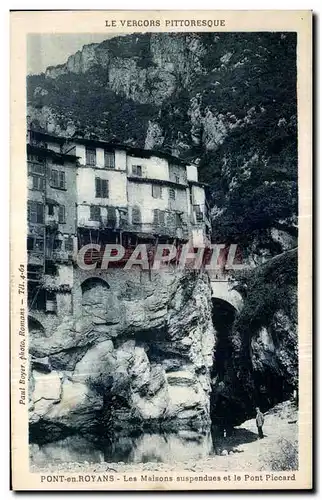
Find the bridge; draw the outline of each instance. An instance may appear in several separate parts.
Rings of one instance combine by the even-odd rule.
[[[243,306],[243,299],[239,292],[233,289],[232,277],[227,271],[225,272],[221,269],[209,273],[212,291],[212,299],[225,302],[232,306],[239,313]],[[285,260],[293,259],[296,263],[298,248],[296,247],[285,251],[260,264],[253,268],[255,270],[267,269],[271,266],[278,264],[282,265]]]
[[[243,304],[243,300],[239,292],[233,289],[233,285],[231,279],[229,279],[229,275],[220,273],[221,274],[216,274],[210,275],[211,286],[212,290],[212,298],[213,300],[217,299],[225,302],[229,304],[238,312],[242,309]]]

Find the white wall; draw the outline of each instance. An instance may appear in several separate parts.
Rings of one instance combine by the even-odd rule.
[[[186,169],[187,171],[187,179],[193,181],[198,181],[198,171],[196,166],[194,165],[187,165]]]
[[[205,192],[203,187],[195,185],[192,185],[191,188],[192,192],[192,196],[193,204],[196,205],[200,205],[204,206],[205,204]]]
[[[79,157],[79,162],[81,165],[85,165],[86,163],[86,157],[85,146],[77,144],[76,145],[76,150],[75,155]]]
[[[192,231],[192,245],[195,247],[201,247],[205,246],[204,228],[193,228]]]
[[[126,170],[126,151],[120,149],[115,151],[115,170]],[[86,165],[86,149],[85,145],[76,144],[76,150],[75,154],[79,157],[79,163],[82,165]],[[105,169],[104,162],[104,148],[92,148],[96,150],[96,167],[100,169]]]
[[[88,167],[84,167],[82,168],[78,168],[77,177],[77,203],[81,204],[85,203],[90,204],[116,206],[123,206],[127,205],[127,192],[126,188],[127,182],[126,173],[112,170],[97,169]],[[99,177],[103,179],[107,179],[109,182],[109,198],[96,198],[95,183],[95,177]]]
[[[132,165],[142,165],[142,177],[154,179],[169,180],[169,170],[168,161],[164,159],[154,156],[147,158],[136,157],[127,155],[127,167],[128,175],[132,175]]]
[[[162,194],[162,198],[152,198],[152,185],[149,183],[144,183],[128,181],[128,197],[130,206],[137,206],[141,208],[141,213],[142,223],[153,223],[153,209],[166,210],[169,208],[169,195],[167,186],[161,186]]]

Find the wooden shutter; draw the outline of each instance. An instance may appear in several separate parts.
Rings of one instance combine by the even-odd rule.
[[[101,196],[105,198],[108,198],[109,194],[108,185],[108,180],[104,179],[101,179]]]
[[[36,208],[36,222],[39,223],[43,223],[44,221],[44,208],[43,204],[39,203],[37,203]]]
[[[91,205],[90,208],[90,219],[94,221],[100,221],[100,207],[96,205]]]
[[[59,187],[63,189],[65,188],[65,173],[64,171],[60,171],[59,174]]]
[[[59,205],[58,222],[62,224],[64,224],[66,219],[64,218],[66,217],[65,210],[65,206],[63,205]]]
[[[141,212],[139,207],[133,207],[132,210],[132,223],[135,224],[140,224],[141,222]]]
[[[59,183],[58,185],[58,171],[53,169],[52,168],[51,175],[51,185],[54,187],[58,187]]]
[[[86,164],[88,165],[95,166],[96,164],[96,149],[92,148],[86,148]]]
[[[96,197],[101,197],[101,179],[96,177],[95,179],[95,183]]]
[[[104,154],[104,164],[106,168],[115,168],[115,154],[114,152],[106,151],[105,149]]]

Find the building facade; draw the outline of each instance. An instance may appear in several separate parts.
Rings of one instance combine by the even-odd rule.
[[[76,165],[77,159],[74,155],[64,153],[65,140],[61,138],[56,138],[30,130],[27,139],[28,204],[27,209],[28,228],[27,233],[28,269],[28,300],[30,309],[62,315],[71,312],[71,290],[73,282],[73,257],[76,240]]]
[[[29,129],[27,143],[28,167],[28,277],[29,304],[31,309],[37,311],[37,320],[44,322],[43,315],[59,317],[68,314],[73,314],[78,292],[74,285],[79,284],[80,273],[75,261],[77,251],[85,245],[94,243],[103,246],[108,243],[121,243],[129,252],[140,243],[147,242],[153,245],[164,243],[180,245],[189,241],[193,247],[207,247],[210,243],[210,226],[204,185],[198,181],[198,168],[168,154],[99,141],[80,138],[62,138]]]

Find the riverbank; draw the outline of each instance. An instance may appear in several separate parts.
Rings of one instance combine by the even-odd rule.
[[[51,464],[49,454],[46,467],[31,465],[31,472],[39,472],[44,471],[48,472],[63,471],[78,472],[85,471],[89,474],[93,472],[99,473],[110,472],[138,473],[149,471],[173,472],[178,471],[203,472],[213,470],[219,471],[246,470],[258,471],[263,470],[273,471],[282,470],[296,470],[298,466],[298,412],[295,403],[288,401],[279,404],[265,413],[264,438],[258,439],[255,419],[246,420],[241,426],[235,428],[232,436],[219,439],[215,444],[209,456],[182,461],[169,461],[168,463],[152,462],[139,463],[109,462],[91,463],[87,461]]]

